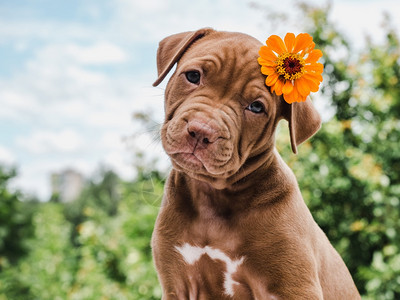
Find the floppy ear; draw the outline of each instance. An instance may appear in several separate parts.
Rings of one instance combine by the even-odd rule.
[[[181,58],[186,50],[197,40],[210,33],[214,31],[213,29],[209,28],[204,28],[199,30],[190,32],[185,32],[169,36],[164,39],[159,43],[159,47],[157,53],[157,61],[158,79],[153,83],[153,87],[159,85],[169,72],[177,61]]]
[[[285,106],[284,113],[284,118],[289,122],[289,126],[291,145],[293,153],[297,154],[297,146],[299,145],[311,137],[320,129],[321,125],[321,118],[319,114],[312,104],[311,100],[308,97],[305,102],[297,102],[290,104],[284,102]]]

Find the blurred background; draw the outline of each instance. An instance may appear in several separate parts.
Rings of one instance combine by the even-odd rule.
[[[163,94],[166,82],[156,88],[151,86],[157,75],[155,61],[158,42],[170,34],[206,27],[248,33],[263,42],[269,35],[308,32],[323,52],[324,78],[320,91],[311,97],[325,121],[319,133],[300,147],[298,156],[291,153],[287,125],[284,121],[278,128],[277,148],[296,174],[304,197],[314,217],[344,259],[364,299],[400,299],[400,132],[400,17],[400,1],[390,0],[278,1],[246,1],[208,0],[194,3],[181,0],[79,0],[61,1],[39,0],[0,1],[0,299],[160,299],[161,292],[151,258],[150,239],[170,164],[161,147],[158,130],[163,119]]]

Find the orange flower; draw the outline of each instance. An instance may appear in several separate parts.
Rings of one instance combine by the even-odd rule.
[[[258,61],[261,66],[261,70],[262,74],[267,75],[265,82],[267,86],[271,86],[271,92],[275,92],[278,95],[283,95],[284,100],[288,103],[299,102],[305,101],[310,92],[317,92],[322,81],[323,64],[317,62],[322,56],[321,50],[314,49],[315,45],[311,36],[306,33],[302,33],[296,36],[292,33],[287,33],[283,41],[280,37],[273,35],[268,38],[265,45],[260,48]]]

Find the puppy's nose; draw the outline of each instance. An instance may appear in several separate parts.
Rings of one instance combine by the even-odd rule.
[[[215,129],[209,124],[199,121],[194,120],[188,122],[187,127],[188,134],[190,138],[188,139],[195,141],[199,144],[203,146],[207,146],[209,144],[213,143],[218,137],[218,131]]]

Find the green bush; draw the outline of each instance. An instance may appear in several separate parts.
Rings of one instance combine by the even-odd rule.
[[[134,183],[122,182],[116,175],[109,171],[104,171],[98,176],[102,179],[97,183],[90,181],[81,197],[72,204],[53,203],[51,202],[38,204],[32,219],[32,223],[26,226],[33,233],[23,241],[26,246],[27,255],[21,258],[14,264],[9,263],[4,265],[0,278],[0,299],[101,299],[160,299],[161,293],[151,256],[150,238],[158,210],[163,189],[162,177],[156,171],[148,175],[141,174]],[[118,190],[118,201],[115,209],[109,209],[111,205],[102,205],[107,197],[113,203],[111,190]],[[25,205],[15,196],[9,203]],[[96,200],[98,195],[103,195],[100,201]],[[78,220],[82,221],[78,224],[74,224]]]
[[[334,115],[310,141],[300,147],[298,156],[291,155],[288,143],[282,135],[278,139],[278,144],[297,177],[305,199],[317,222],[326,233],[347,264],[361,293],[365,295],[365,299],[400,299],[400,235],[400,221],[399,217],[400,205],[400,61],[400,47],[399,38],[390,27],[390,18],[385,16],[386,39],[383,44],[375,45],[370,41],[366,50],[355,50],[349,41],[340,34],[329,20],[330,5],[320,8],[307,5],[303,3],[301,7],[308,20],[308,32],[313,35],[316,44],[324,53],[324,77],[321,100],[325,101],[325,106],[334,111]]]

